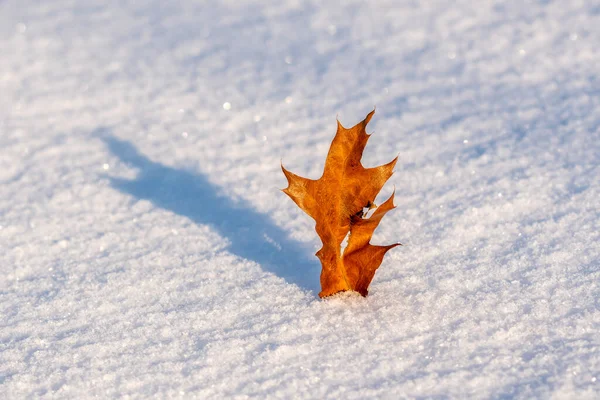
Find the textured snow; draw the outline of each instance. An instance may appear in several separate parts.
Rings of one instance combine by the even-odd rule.
[[[522,398],[591,399],[600,397],[600,6],[595,1],[409,1],[279,2],[52,1],[4,0],[0,10],[0,398],[229,398]],[[405,244],[388,253],[365,299],[349,294],[319,300],[318,240],[311,221],[279,189],[286,185],[279,163],[302,176],[318,178],[338,119],[347,127],[361,120],[376,105],[378,109],[368,129],[375,133],[365,151],[365,164],[372,167],[400,155],[396,170],[381,197],[396,189],[396,209],[385,218],[373,242]]]

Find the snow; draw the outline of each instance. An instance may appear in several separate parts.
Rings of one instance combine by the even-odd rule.
[[[0,10],[0,398],[277,398],[520,398],[591,399],[600,397],[600,49],[600,8],[594,1],[323,2],[186,1],[54,1],[4,0]],[[312,222],[279,190],[286,185],[279,162],[300,175],[318,178],[338,119],[350,127],[377,106],[369,131],[374,132],[365,153],[365,165],[375,166],[400,155],[397,167],[381,198],[396,188],[396,209],[383,220],[373,243],[404,243],[388,253],[365,299],[349,293],[320,301],[316,252],[319,244]]]

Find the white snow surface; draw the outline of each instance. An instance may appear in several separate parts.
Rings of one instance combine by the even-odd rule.
[[[399,398],[600,399],[600,7],[596,1],[294,1],[51,1],[1,0],[0,9],[0,398],[296,398],[329,399]],[[287,185],[279,163],[304,177],[319,178],[338,119],[349,127],[377,108],[368,130],[374,133],[364,155],[365,166],[380,165],[399,155],[396,172],[380,195],[382,200],[395,188],[397,209],[387,215],[373,238],[375,244],[404,243],[387,254],[365,298],[350,294],[318,299],[320,265],[314,253],[320,246],[313,221],[279,190]]]

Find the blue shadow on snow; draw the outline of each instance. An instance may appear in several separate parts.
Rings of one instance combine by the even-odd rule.
[[[138,169],[138,176],[133,180],[110,178],[111,184],[116,189],[137,199],[147,199],[155,205],[186,217],[198,224],[208,224],[224,237],[230,241],[229,251],[240,257],[257,262],[264,270],[272,273],[306,290],[317,291],[320,269],[317,259],[313,257],[307,247],[289,239],[287,233],[272,222],[268,216],[234,203],[228,198],[217,193],[217,188],[206,179],[203,175],[169,167],[152,161],[143,155],[130,143],[106,134],[105,129],[99,129],[94,133],[104,141],[110,152],[124,162]]]

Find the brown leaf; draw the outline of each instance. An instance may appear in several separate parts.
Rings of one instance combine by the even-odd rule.
[[[322,264],[320,297],[326,297],[342,291],[353,290],[366,297],[368,291],[368,287],[386,252],[399,244],[384,246],[376,246],[369,243],[374,231],[385,214],[394,207],[393,202],[394,194],[378,208],[369,218],[363,218],[363,208],[373,209],[376,196],[393,172],[397,157],[389,163],[375,168],[364,168],[361,163],[362,154],[370,136],[365,131],[366,126],[374,114],[374,110],[361,122],[348,130],[338,122],[337,131],[328,153],[323,174],[318,180],[307,179],[294,174],[282,167],[284,173],[288,181],[288,187],[283,190],[297,205],[316,221],[316,230],[324,246],[316,253]],[[348,244],[342,253],[341,244],[349,233]]]

